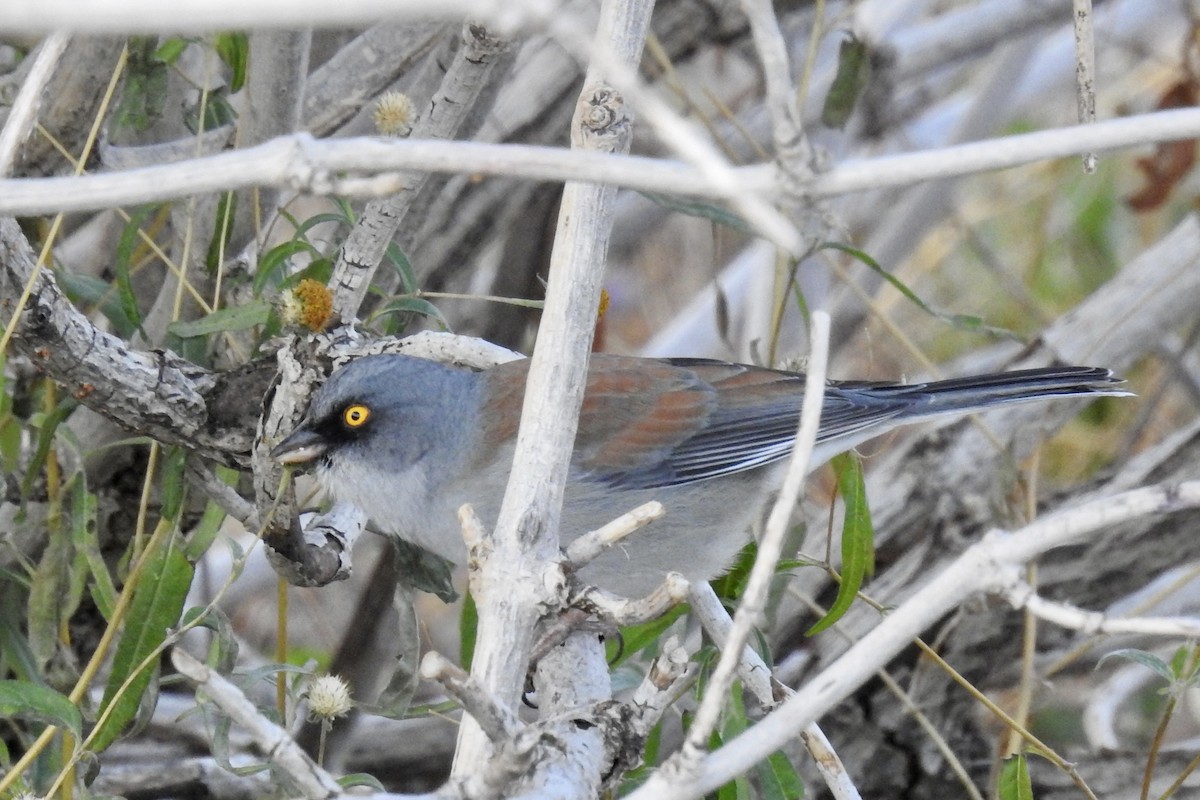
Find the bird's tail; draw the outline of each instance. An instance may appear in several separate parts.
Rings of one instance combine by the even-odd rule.
[[[1133,393],[1122,388],[1123,380],[1114,376],[1111,370],[1101,368],[1066,366],[1021,370],[913,384],[859,384],[869,394],[895,401],[907,399],[912,403],[903,415],[911,418],[970,412],[1004,405],[1034,401],[1054,397],[1085,396],[1128,396]]]

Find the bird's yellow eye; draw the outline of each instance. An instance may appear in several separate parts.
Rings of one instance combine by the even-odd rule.
[[[357,428],[366,423],[370,415],[370,410],[366,405],[358,404],[354,404],[346,407],[343,413],[343,420],[346,425],[351,428]]]

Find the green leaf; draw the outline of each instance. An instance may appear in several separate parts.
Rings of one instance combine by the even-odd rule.
[[[183,339],[205,336],[215,333],[248,329],[266,323],[271,309],[270,303],[260,300],[250,302],[243,305],[219,309],[195,321],[179,321],[171,323],[168,327],[168,332]]]
[[[757,543],[752,540],[743,546],[730,569],[723,575],[711,581],[713,588],[718,597],[727,601],[736,599],[743,593],[757,556]]]
[[[214,38],[214,48],[220,58],[231,70],[231,76],[229,86],[231,93],[236,93],[245,85],[249,56],[249,44],[247,34],[240,32],[218,33]]]
[[[870,268],[921,310],[938,320],[948,324],[955,329],[988,334],[998,338],[1023,341],[1018,334],[1010,330],[985,324],[982,318],[973,315],[951,314],[936,310],[924,301],[904,283],[884,269],[878,262],[865,252],[841,243],[825,242],[819,246],[817,250],[830,249],[846,253]]]
[[[415,272],[408,257],[394,241],[389,243],[385,255],[386,261],[392,265],[400,280],[399,287],[399,292],[405,294],[417,292],[418,284]]]
[[[465,595],[459,623],[460,629],[459,633],[460,641],[460,659],[463,669],[470,671],[477,637],[478,623],[478,611],[472,595],[468,591]]]
[[[314,672],[306,666],[291,664],[270,663],[235,673],[232,677],[233,682],[244,691],[248,692],[260,682],[265,680],[274,685],[280,673],[292,676],[309,677]],[[273,705],[260,711],[278,723],[277,711]]]
[[[93,600],[105,619],[111,620],[118,596],[107,565],[101,553],[97,530],[97,497],[88,491],[83,476],[79,475],[74,478],[70,487],[71,499],[72,543],[76,556],[77,567],[74,571],[82,577],[90,578],[88,585]]]
[[[669,195],[651,192],[639,192],[644,196],[656,204],[675,212],[690,216],[708,219],[735,230],[742,232],[751,232],[750,227],[741,217],[725,209],[707,202],[687,200]]]
[[[184,123],[193,134],[203,131],[214,130],[226,125],[232,125],[237,119],[238,115],[227,98],[224,87],[208,92],[193,104],[184,109]]]
[[[142,698],[159,666],[153,658],[145,669],[141,664],[164,643],[171,628],[178,623],[194,572],[193,566],[182,553],[183,540],[177,529],[173,528],[160,546],[151,554],[136,586],[101,705],[102,710],[111,710],[104,722],[98,725],[92,747],[97,752],[104,750],[120,736],[126,725],[135,718]],[[127,679],[130,683],[124,691],[119,691]]]
[[[1129,648],[1113,651],[1102,656],[1095,665],[1097,669],[1111,658],[1125,659],[1142,665],[1154,671],[1168,682],[1174,682],[1177,678],[1176,673],[1168,663],[1159,657],[1151,653],[1136,649]]]
[[[53,658],[60,648],[59,632],[62,621],[68,618],[75,609],[66,606],[69,598],[68,583],[72,556],[70,540],[57,526],[52,526],[45,546],[31,579],[31,585],[28,600],[28,636],[30,648],[38,664],[43,667]]]
[[[449,330],[449,325],[439,309],[427,300],[417,297],[399,297],[389,302],[381,309],[371,317],[371,323],[375,324],[391,315],[418,314],[434,321],[444,331]]]
[[[1181,645],[1176,650],[1172,657],[1170,664],[1173,675],[1178,679],[1182,679],[1188,668],[1189,663],[1193,661],[1192,647],[1188,645]]]
[[[24,681],[8,680],[0,680],[0,718],[18,718],[29,719],[60,727],[70,731],[78,738],[82,732],[82,716],[78,708],[64,695],[46,686]]]
[[[164,63],[169,65],[175,63],[191,42],[189,39],[178,36],[167,38],[158,48],[154,54],[155,58]]]
[[[281,290],[293,287],[299,284],[302,280],[311,279],[323,284],[327,284],[332,274],[333,262],[325,257],[315,258],[304,268],[286,276],[278,285]]]
[[[798,800],[806,795],[804,783],[795,767],[783,752],[775,751],[765,760],[756,765],[762,797],[766,800]]]
[[[620,641],[610,641],[606,644],[610,667],[618,666],[641,651],[657,642],[665,630],[682,616],[690,611],[688,604],[679,604],[659,618],[640,624],[623,627],[620,631]]]
[[[133,255],[140,240],[139,232],[147,217],[158,209],[154,206],[145,206],[134,212],[122,230],[114,255],[115,284],[122,312],[134,329],[141,329],[142,318],[132,286],[130,272]],[[128,334],[121,334],[127,338],[132,332]]]
[[[352,773],[340,777],[336,779],[337,783],[344,789],[361,786],[366,786],[380,793],[386,792],[386,788],[378,779],[371,775],[366,773]]]
[[[172,447],[167,450],[161,483],[161,516],[168,519],[175,519],[181,513],[186,495],[186,483],[184,475],[187,453],[182,447]]]
[[[213,632],[207,663],[222,674],[232,673],[236,665],[239,646],[233,627],[225,613],[214,607],[192,607],[185,612],[181,620],[181,627],[192,625],[205,628]]]
[[[713,751],[746,731],[749,725],[743,698],[743,688],[740,681],[735,681],[729,689],[729,696],[719,729],[715,731],[710,739],[710,747]],[[719,788],[716,797],[732,800],[745,800],[752,797],[749,780],[746,775],[741,775]]]
[[[13,412],[13,400],[5,372],[6,360],[4,353],[0,352],[0,473],[15,473],[19,470],[23,435],[23,425]]]
[[[1023,754],[1017,754],[1005,760],[998,780],[997,793],[999,800],[1033,800],[1034,796],[1031,780],[1028,769],[1027,757]]]
[[[138,132],[146,130],[162,115],[168,89],[168,65],[157,56],[156,39],[152,37],[135,37],[130,40],[122,90],[114,109],[115,126]]]
[[[260,258],[252,285],[253,294],[256,298],[269,286],[275,286],[282,282],[284,270],[290,258],[295,255],[306,252],[316,258],[320,257],[319,251],[306,241],[294,239],[282,243],[270,249]]]
[[[626,796],[643,783],[644,783],[658,763],[658,755],[661,744],[663,726],[661,722],[650,731],[643,748],[642,763],[627,773],[622,783],[622,789],[618,796]]]
[[[41,681],[40,667],[27,641],[18,628],[18,621],[14,615],[0,614],[0,656],[6,667],[22,681]],[[12,582],[5,590],[0,598],[0,606],[11,607],[18,604],[14,597],[16,584]]]
[[[398,657],[394,659],[393,670],[386,686],[371,709],[372,713],[395,719],[403,718],[410,708],[412,699],[419,682],[417,669],[420,658],[420,625],[415,608],[416,598],[414,590],[400,582],[396,587],[393,598],[393,606],[397,613],[397,628],[390,637],[398,644]]]
[[[189,560],[196,561],[206,553],[214,540],[227,516],[226,512],[214,502],[209,501],[199,521],[188,537],[185,553]],[[222,466],[219,470],[230,471]]]
[[[839,491],[843,499],[845,510],[841,547],[842,557],[841,580],[837,596],[826,615],[807,631],[807,635],[812,636],[828,628],[844,615],[852,604],[865,579],[874,572],[874,536],[865,490],[865,484],[861,461],[852,453],[844,453],[832,458],[831,463],[837,475]]]
[[[859,98],[869,82],[871,73],[870,53],[865,42],[850,34],[840,44],[836,74],[824,101],[821,118],[823,124],[829,127],[839,129],[843,128],[851,115]]]
[[[119,293],[110,283],[93,276],[74,273],[69,270],[60,268],[55,271],[55,277],[60,286],[72,302],[86,309],[97,308],[103,316],[111,322],[116,332],[124,338],[131,336],[137,329],[137,323],[127,313],[121,301]]]
[[[342,213],[330,212],[319,213],[305,219],[302,223],[289,215],[286,215],[295,230],[292,239],[304,238],[307,242],[309,232],[318,225],[328,223],[344,228],[351,226],[354,220],[351,212],[344,206],[339,206]]]

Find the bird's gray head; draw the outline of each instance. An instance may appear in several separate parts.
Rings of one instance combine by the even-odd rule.
[[[392,473],[408,468],[428,454],[454,444],[462,435],[465,417],[477,410],[482,387],[479,375],[418,358],[388,354],[362,357],[335,371],[314,396],[302,423],[270,452],[272,457],[283,463],[297,464],[315,461],[325,470],[353,465],[357,469],[370,469]]]

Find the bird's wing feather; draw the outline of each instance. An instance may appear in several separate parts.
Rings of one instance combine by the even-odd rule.
[[[674,388],[657,393],[659,412],[640,417],[629,429],[656,446],[639,450],[637,458],[624,458],[619,465],[610,456],[579,460],[586,476],[619,488],[642,489],[679,485],[752,469],[787,457],[798,426],[804,383],[803,375],[743,365],[696,359],[675,359],[656,363],[675,372]],[[854,436],[897,415],[904,405],[870,402],[870,398],[831,389],[826,398],[818,442]],[[605,448],[629,456],[628,448]],[[591,410],[602,413],[610,411],[599,404]]]
[[[781,460],[789,455],[798,425],[804,387],[804,375],[704,359],[655,360],[593,354],[572,464],[575,479],[599,481],[615,488],[646,489],[680,485],[744,471]],[[897,422],[961,414],[984,408],[1054,396],[1126,394],[1108,370],[1077,367],[1054,367],[914,384],[887,382],[830,382],[826,389],[817,444],[837,444],[844,450],[892,428]],[[497,412],[485,423],[484,440],[498,446],[514,437],[528,363],[514,362],[496,368],[488,406]]]

